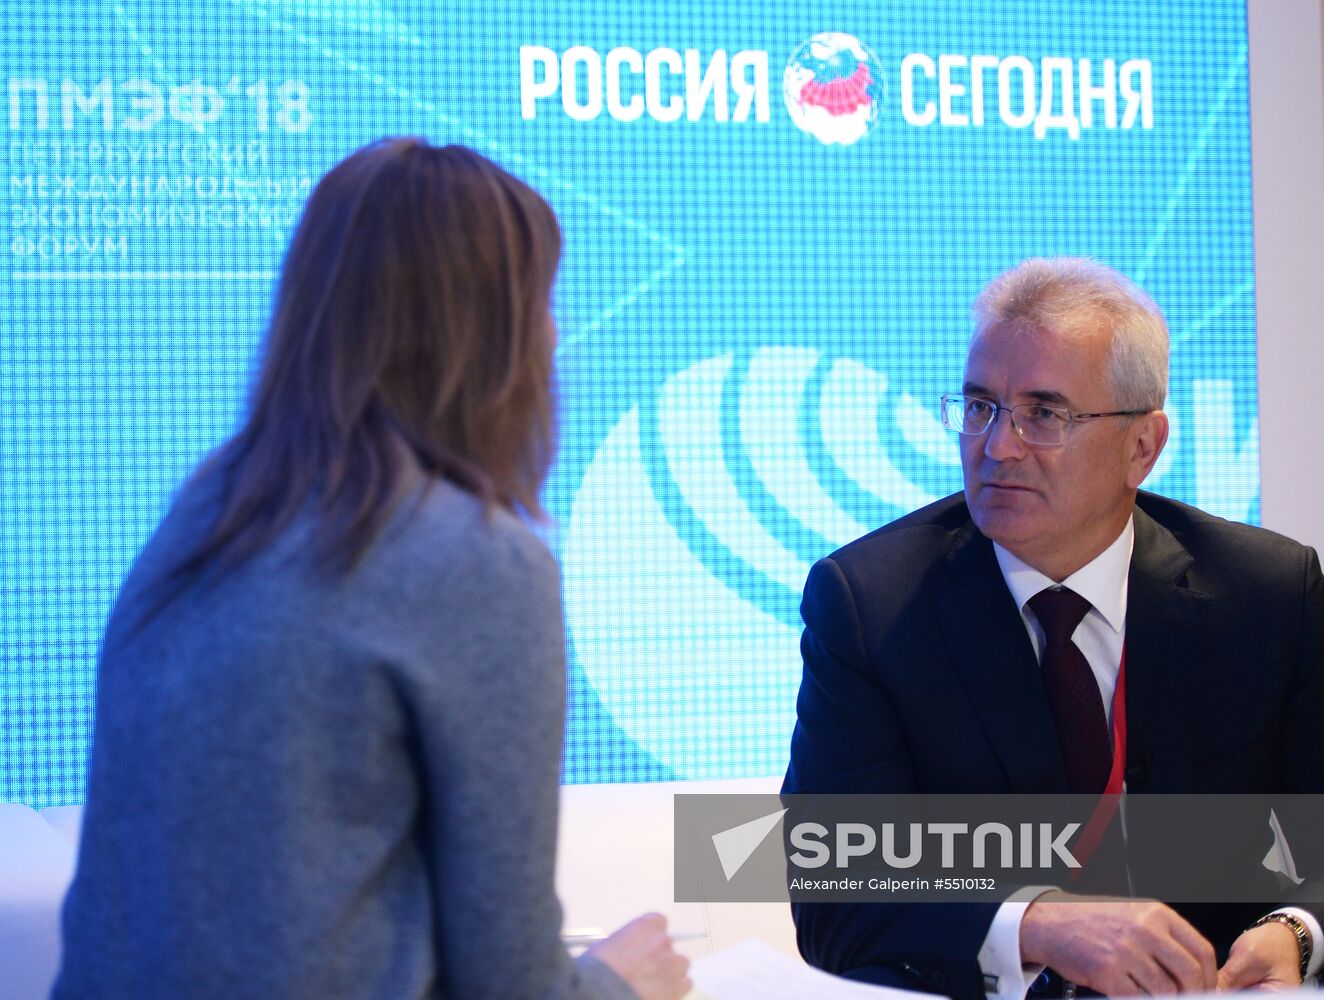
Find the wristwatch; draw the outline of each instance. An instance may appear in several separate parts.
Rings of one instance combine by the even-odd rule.
[[[1293,914],[1284,912],[1272,912],[1258,919],[1248,930],[1273,922],[1281,923],[1293,932],[1297,939],[1300,960],[1299,969],[1299,977],[1304,981],[1313,951],[1313,944],[1310,930],[1304,922]]]

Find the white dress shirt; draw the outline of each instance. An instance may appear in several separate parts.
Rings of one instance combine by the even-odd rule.
[[[1124,648],[1129,569],[1134,545],[1134,521],[1132,517],[1110,547],[1059,584],[1083,597],[1092,605],[1071,637],[1086,659],[1096,679],[1112,739],[1113,701]],[[1023,964],[1020,953],[1020,924],[1032,900],[1056,887],[1024,887],[1000,906],[977,957],[989,996],[1002,1000],[1020,1000],[1044,967]],[[1045,642],[1044,631],[1027,602],[1043,590],[1060,585],[994,542],[995,555],[1004,578],[1020,612],[1037,657],[1041,658]],[[1307,974],[1314,977],[1324,960],[1320,925],[1309,912],[1285,906],[1274,912],[1290,912],[1304,921],[1311,932],[1314,948]]]

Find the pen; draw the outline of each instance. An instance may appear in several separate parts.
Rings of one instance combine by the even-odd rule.
[[[569,946],[586,946],[598,943],[611,936],[598,928],[577,928],[564,932],[561,936],[562,942]],[[680,942],[704,939],[708,937],[707,933],[699,931],[685,930],[667,932],[672,942]]]

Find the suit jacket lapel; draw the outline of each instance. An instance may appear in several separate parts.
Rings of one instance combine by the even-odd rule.
[[[1189,573],[1194,559],[1176,537],[1137,507],[1135,514],[1135,542],[1128,582],[1126,649],[1126,695],[1128,730],[1127,761],[1127,788],[1132,791],[1160,791],[1188,789],[1195,721],[1199,713],[1199,666],[1211,652],[1205,647],[1213,606],[1209,596],[1189,586]]]
[[[1004,769],[1012,792],[1025,793],[1059,792],[1066,784],[1066,773],[1035,653],[1015,603],[1005,583],[990,542],[971,523],[957,533],[947,564],[953,585],[938,607],[943,636],[971,702]]]

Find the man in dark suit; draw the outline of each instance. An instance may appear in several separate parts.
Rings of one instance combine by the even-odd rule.
[[[853,542],[814,566],[802,603],[804,672],[785,793],[1101,793],[1124,770],[1127,792],[1324,792],[1324,742],[1315,735],[1324,712],[1324,580],[1314,551],[1271,532],[1231,523],[1139,489],[1166,443],[1167,328],[1155,303],[1122,275],[1089,260],[1030,260],[994,280],[979,296],[962,392],[944,399],[944,423],[960,434],[965,490]],[[1320,966],[1318,918],[1304,909],[1210,905],[1173,908],[1151,900],[1103,900],[1032,891],[1003,903],[803,903],[793,907],[801,951],[812,964],[854,978],[947,993],[965,1000],[1020,997],[1046,967],[1062,981],[1114,995],[1298,984]],[[1118,713],[1126,717],[1125,759],[1112,764]],[[1125,698],[1114,698],[1123,672]]]

